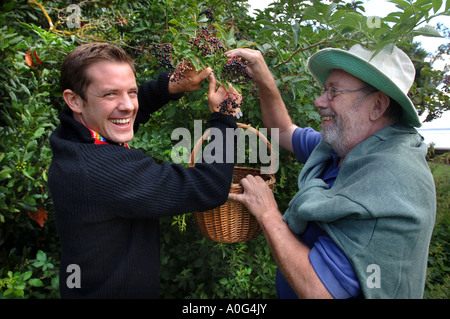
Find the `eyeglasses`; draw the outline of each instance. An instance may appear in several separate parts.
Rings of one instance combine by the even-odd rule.
[[[360,91],[367,90],[371,92],[375,92],[377,90],[370,87],[364,87],[359,89],[351,90],[339,90],[334,88],[330,86],[331,87],[326,88],[325,86],[323,89],[323,93],[321,94],[327,93],[327,97],[329,101],[333,100],[336,95],[336,92],[355,92]]]

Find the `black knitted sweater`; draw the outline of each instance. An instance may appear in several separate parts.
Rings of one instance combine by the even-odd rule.
[[[63,111],[60,116],[61,123],[50,138],[53,156],[48,176],[48,182],[55,208],[56,224],[62,247],[60,271],[60,290],[63,298],[159,298],[159,270],[160,266],[159,217],[175,215],[193,211],[202,211],[224,204],[229,193],[234,165],[225,163],[225,149],[227,144],[225,130],[237,126],[232,116],[215,113],[211,115],[210,124],[223,132],[224,146],[222,163],[197,163],[192,169],[169,163],[158,164],[140,150],[127,148],[113,143],[96,145],[88,129],[73,119],[71,111]],[[168,94],[168,74],[163,74],[156,80],[144,83],[139,88],[139,112],[136,119],[137,123],[148,120],[150,114],[168,102],[181,96]],[[72,264],[78,265],[80,272],[81,288],[73,287]]]

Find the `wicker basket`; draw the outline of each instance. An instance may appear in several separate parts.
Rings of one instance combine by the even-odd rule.
[[[239,202],[229,199],[222,205],[213,209],[203,212],[194,212],[194,217],[201,233],[205,237],[214,241],[226,243],[244,242],[249,241],[257,237],[261,232],[261,228],[255,217],[249,212],[245,205]],[[243,193],[243,189],[239,182],[248,175],[261,176],[273,191],[275,180],[274,174],[261,174],[260,169],[254,168],[239,167],[235,166],[233,174],[233,182],[231,185],[230,193],[238,194]],[[238,127],[249,130],[258,135],[260,139],[266,143],[271,153],[271,163],[274,163],[274,156],[271,145],[267,138],[257,130],[244,124],[238,123]],[[195,155],[208,135],[208,131],[196,144],[191,154],[189,166],[194,166]]]

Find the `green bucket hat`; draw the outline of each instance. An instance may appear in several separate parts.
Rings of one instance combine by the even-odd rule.
[[[323,86],[327,79],[330,73],[334,69],[341,69],[371,85],[395,100],[404,110],[401,124],[420,128],[421,124],[417,113],[412,102],[407,95],[414,81],[415,75],[415,69],[413,64],[409,57],[395,45],[393,49],[386,47],[376,55],[372,56],[374,52],[367,49],[358,44],[352,47],[348,51],[335,48],[328,48],[320,50],[311,56],[308,61],[308,67],[311,73],[319,85]]]

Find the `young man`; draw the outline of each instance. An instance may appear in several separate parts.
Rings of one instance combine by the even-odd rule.
[[[300,128],[292,123],[272,76],[259,51],[240,49],[229,52],[230,56],[241,56],[249,61],[248,66],[259,88],[263,122],[267,128],[279,128],[280,146],[295,153],[299,161],[305,164],[298,179],[299,190],[282,217],[273,195],[261,179],[250,176],[241,181],[245,193],[238,195],[230,194],[231,199],[242,201],[257,218],[261,225],[280,271],[277,275],[277,291],[280,298],[419,298],[423,296],[429,245],[435,218],[436,200],[433,178],[425,160],[427,149],[422,138],[413,127],[421,126],[415,109],[407,94],[414,80],[414,66],[405,53],[396,47],[391,53],[387,48],[376,55],[359,45],[355,45],[348,51],[337,49],[323,49],[312,56],[307,63],[310,71],[325,91],[315,102],[322,119],[322,132],[318,133],[310,128]]]
[[[216,90],[216,82],[209,68],[199,72],[187,71],[186,81],[171,82],[169,73],[162,73],[157,80],[144,83],[138,87],[135,78],[133,61],[121,48],[105,43],[93,43],[78,47],[66,57],[61,69],[61,83],[64,99],[69,108],[61,113],[61,123],[51,137],[53,158],[49,173],[49,185],[55,206],[56,222],[62,248],[60,275],[60,289],[63,298],[157,298],[160,259],[159,228],[159,217],[175,215],[191,211],[203,211],[220,205],[226,201],[230,188],[234,164],[217,161],[207,165],[204,161],[191,168],[165,163],[159,165],[141,151],[128,148],[127,142],[131,140],[140,123],[147,121],[152,113],[171,100],[177,100],[185,92],[199,89],[202,81],[209,76],[210,83],[208,96],[211,113],[210,124],[223,132],[223,149],[216,152],[225,155],[226,144],[235,142],[226,140],[225,128],[236,128],[234,116],[219,113],[219,104],[227,93],[223,85]],[[71,275],[75,268],[79,271],[76,277]]]

